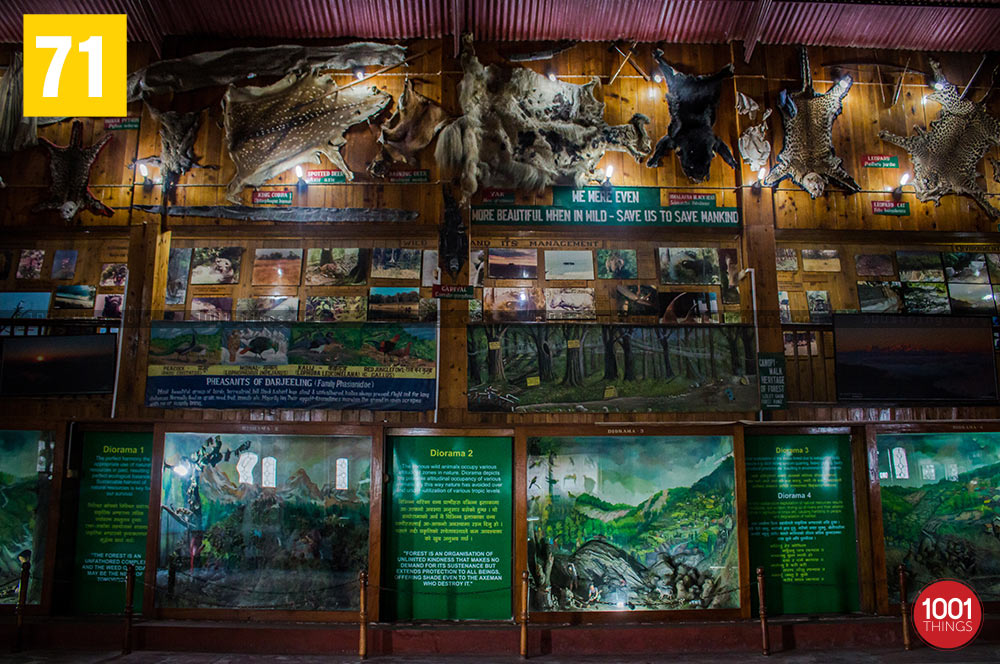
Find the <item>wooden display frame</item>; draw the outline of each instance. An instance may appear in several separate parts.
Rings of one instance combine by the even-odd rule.
[[[517,619],[517,608],[520,604],[520,577],[518,571],[524,567],[519,565],[519,553],[518,538],[525,523],[526,504],[518,499],[519,491],[523,491],[524,475],[519,469],[524,468],[526,459],[518,442],[517,430],[513,427],[495,427],[483,426],[478,427],[449,428],[421,427],[386,427],[382,429],[382,459],[384,464],[389,457],[389,438],[394,437],[413,437],[454,436],[493,438],[505,438],[511,440],[513,460],[512,499],[513,512],[512,517],[514,526],[512,530],[511,611],[512,620],[506,621],[473,620],[463,621],[477,625],[502,624],[510,624]],[[373,569],[379,569],[379,574],[370,579],[370,591],[375,593],[376,598],[380,597],[378,581],[380,577],[381,567],[374,567],[375,560],[380,563],[383,545],[380,530],[378,540],[377,558],[373,559]],[[392,624],[404,625],[416,623],[449,624],[454,621],[438,620],[418,620],[414,621],[398,621]],[[384,498],[380,503],[380,524],[388,520],[386,510],[390,508],[388,498]],[[385,496],[385,486],[390,478],[385,470],[379,492]],[[371,605],[375,608],[373,620],[378,620],[378,604]]]
[[[146,545],[146,570],[142,581],[151,592],[144,592],[142,614],[149,619],[196,619],[235,620],[256,622],[275,621],[300,621],[338,623],[357,623],[358,611],[320,611],[277,609],[248,609],[164,608],[155,606],[155,591],[160,523],[162,474],[165,434],[181,432],[262,435],[304,435],[327,436],[346,435],[367,436],[371,439],[370,478],[382,476],[382,450],[378,428],[370,426],[332,426],[320,424],[246,424],[197,422],[187,426],[181,421],[156,423],[154,430],[153,458],[151,474],[148,527]],[[373,551],[377,551],[378,535],[381,531],[382,485],[373,480],[370,494],[369,533],[369,585],[367,595],[371,620],[377,620],[377,599],[373,590],[378,584],[378,567],[373,565]]]
[[[518,464],[515,470],[519,478],[515,485],[515,503],[521,511],[515,526],[518,544],[515,560],[522,570],[527,569],[527,498],[525,490],[528,436],[611,436],[634,437],[701,435],[730,435],[733,441],[735,484],[735,523],[738,551],[739,607],[730,609],[615,611],[590,612],[586,611],[554,611],[548,612],[530,611],[530,622],[542,624],[609,624],[699,621],[707,619],[715,621],[745,619],[751,617],[748,530],[746,503],[744,428],[740,423],[661,424],[657,423],[625,422],[581,425],[546,425],[527,427],[518,427],[516,444]]]
[[[900,607],[899,598],[889,598],[888,593],[888,576],[886,565],[880,482],[878,476],[877,437],[881,434],[981,433],[1000,433],[1000,420],[983,420],[979,421],[947,421],[928,423],[902,422],[870,424],[865,426],[866,450],[868,465],[868,485],[871,531],[871,536],[873,543],[873,587],[876,597],[877,613],[881,615],[899,615]],[[983,601],[983,608],[986,613],[995,613],[1000,611],[1000,601]]]
[[[45,552],[43,562],[40,600],[38,604],[26,604],[25,615],[50,615],[52,611],[54,589],[56,584],[55,575],[57,550],[60,546],[58,537],[63,478],[65,474],[67,441],[67,422],[60,420],[44,422],[37,419],[14,419],[3,421],[2,426],[3,430],[52,431],[54,446],[52,464],[52,473],[49,500],[49,512],[43,521],[45,530]],[[1,604],[0,615],[14,615],[16,604]],[[31,570],[32,575],[37,574],[37,570]],[[36,528],[40,525],[36,519]]]

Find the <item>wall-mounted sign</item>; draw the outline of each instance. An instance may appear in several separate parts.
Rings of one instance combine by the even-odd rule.
[[[475,291],[474,286],[452,285],[442,285],[438,284],[432,286],[432,297],[442,299],[470,300],[475,298]]]
[[[293,201],[293,192],[290,190],[255,190],[252,194],[252,205],[259,205],[291,206]]]
[[[866,168],[899,168],[898,156],[894,156],[878,154],[865,154],[862,158],[862,165]]]
[[[909,203],[902,201],[898,202],[891,200],[872,200],[871,205],[873,214],[899,216],[907,216],[910,214]]]
[[[510,438],[476,437],[391,437],[391,495],[388,527],[386,537],[383,608],[392,620],[447,619],[505,620],[511,618],[512,518],[512,447]]]
[[[779,410],[787,408],[786,380],[786,360],[783,352],[771,353],[760,352],[758,356],[759,378],[761,405],[762,410]]]
[[[136,565],[136,606],[142,606],[144,565],[146,549],[152,443],[152,434],[140,432],[99,432],[87,431],[83,438],[74,578],[74,608],[77,613],[119,613],[123,607],[126,569],[128,564]]]
[[[750,563],[750,568],[764,567],[768,612],[776,614],[836,612],[845,613],[859,611],[858,567],[852,486],[850,439],[847,435],[780,435],[776,436],[747,436],[745,441]],[[753,607],[758,607],[756,583],[752,583]]]
[[[686,192],[668,192],[668,202],[670,206],[675,206],[679,205],[705,207],[712,208],[716,207],[717,201],[715,193]]]
[[[119,118],[105,118],[103,124],[105,130],[138,130],[140,127],[140,117],[121,117]]]

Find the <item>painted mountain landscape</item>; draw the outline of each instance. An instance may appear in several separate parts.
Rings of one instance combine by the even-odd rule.
[[[165,434],[156,594],[159,607],[212,608],[261,608],[307,610],[344,610],[358,607],[358,572],[368,563],[370,438],[358,436],[252,435],[191,433]]]
[[[531,578],[531,609],[542,611],[592,611],[718,609],[738,607],[738,559],[734,504],[734,467],[732,438],[727,436],[543,437],[528,439],[527,499],[528,503],[528,565]]]
[[[993,433],[880,434],[877,439],[879,472],[889,595],[889,602],[898,602],[899,593],[897,567],[902,563],[911,575],[909,590],[911,601],[927,583],[940,578],[956,578],[968,583],[984,602],[1000,601],[1000,434]]]

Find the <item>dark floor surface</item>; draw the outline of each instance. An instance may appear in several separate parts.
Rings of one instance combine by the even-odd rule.
[[[974,645],[959,651],[940,652],[927,648],[918,648],[909,652],[898,650],[842,650],[794,651],[774,654],[766,658],[760,655],[735,653],[697,654],[669,654],[653,657],[647,655],[582,657],[549,655],[532,658],[528,661],[549,664],[672,664],[680,662],[695,664],[717,664],[731,662],[741,664],[766,663],[799,664],[921,664],[933,662],[963,663],[1000,662],[1000,645]],[[60,664],[69,663],[96,664],[101,663],[132,664],[346,664],[360,661],[356,656],[333,655],[329,656],[313,655],[293,656],[207,653],[136,652],[126,656],[105,652],[39,651],[0,655],[0,662],[14,664]],[[419,655],[415,656],[371,656],[368,661],[379,664],[458,664],[466,662],[480,664],[505,664],[523,661],[516,657]]]

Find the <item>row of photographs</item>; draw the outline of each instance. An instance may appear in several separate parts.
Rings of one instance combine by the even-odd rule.
[[[595,288],[485,287],[482,300],[469,300],[469,322],[510,322],[596,320],[600,312],[595,304]],[[743,322],[739,311],[720,312],[717,293],[706,291],[691,291],[679,289],[661,292],[653,285],[617,285],[611,294],[614,311],[607,314],[614,314],[618,318],[655,317],[660,324],[714,324]]]
[[[736,289],[738,270],[737,252],[735,248],[659,247],[657,251],[657,261],[660,284],[720,285],[727,289]],[[597,249],[596,253],[589,250],[544,250],[543,273],[545,280],[588,280],[601,279],[639,279],[637,251],[628,249]],[[485,286],[485,278],[500,279],[533,280],[539,278],[538,248],[491,248],[470,251],[469,285],[480,287]]]
[[[25,249],[20,251],[15,272],[15,278],[21,280],[42,280],[42,270],[46,254],[45,249]],[[78,251],[71,249],[54,250],[49,279],[59,281],[74,279],[77,271]],[[103,263],[98,285],[102,287],[119,287],[125,285],[128,275],[127,263],[110,262]],[[0,280],[7,279],[14,263],[12,251],[2,251],[0,255]]]
[[[124,295],[120,293],[97,293],[96,287],[85,285],[56,286],[54,294],[48,291],[32,292],[0,292],[0,318],[46,318],[50,312],[71,312],[75,313],[92,312],[95,318],[121,318]]]
[[[997,302],[1000,297],[1000,286],[985,284],[883,281],[857,282],[859,309],[861,313],[937,315],[984,315],[993,316],[998,313]],[[806,290],[806,298],[810,323],[830,324],[832,313],[828,291]],[[781,323],[792,323],[792,312],[788,291],[779,291],[779,312]]]
[[[1000,253],[912,251],[905,250],[882,254],[858,254],[854,256],[855,268],[857,277],[889,277],[900,282],[973,284],[992,284],[1000,286]],[[841,261],[838,249],[802,249],[801,267],[804,272],[842,272]],[[778,247],[775,266],[779,272],[794,272],[799,270],[798,249]]]

